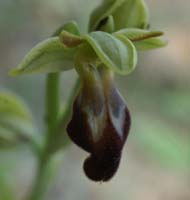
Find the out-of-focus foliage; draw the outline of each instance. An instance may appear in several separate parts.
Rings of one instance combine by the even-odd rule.
[[[0,92],[0,148],[10,146],[18,143],[23,140],[27,140],[31,137],[30,134],[33,134],[34,131],[32,123],[32,118],[31,114],[29,110],[25,104],[20,98],[13,94],[6,92]]]
[[[5,172],[1,167],[0,169],[0,189],[1,187],[0,195],[0,199],[5,200],[14,200],[14,193],[13,186],[10,179],[10,176],[7,175],[8,171],[7,168]]]

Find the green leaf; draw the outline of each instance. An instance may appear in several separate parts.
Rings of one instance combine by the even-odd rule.
[[[137,61],[137,56],[135,48],[130,40],[122,36],[119,39],[107,33],[99,31],[95,32],[93,32],[89,34],[84,37],[94,50],[97,55],[103,64],[108,67],[115,71],[115,72],[120,74],[123,75],[129,74],[135,68]]]
[[[30,50],[30,51],[24,58],[20,64],[17,69],[13,69],[10,74],[13,75],[27,74],[38,73],[49,73],[63,71],[68,70],[74,68],[73,58],[74,52],[75,54],[75,49],[69,49],[67,48],[60,42],[59,37],[54,37],[47,39],[40,43],[36,46]]]
[[[130,27],[143,28],[147,28],[147,27],[149,23],[149,16],[147,7],[144,1],[145,0],[104,0],[101,5],[94,10],[91,16],[89,25],[89,29],[90,31],[99,30],[98,28],[103,20],[105,20],[108,16],[112,15],[115,23],[115,30],[118,30],[124,28]]]
[[[28,120],[19,118],[18,116],[10,115],[6,114],[8,115],[3,115],[0,119],[0,127],[2,130],[6,130],[5,129],[10,132],[11,131],[13,135],[14,133],[15,138],[21,139],[23,140],[27,140],[28,137],[33,135],[35,130],[31,119],[30,121]],[[4,132],[2,132],[1,137],[3,133]]]
[[[18,143],[22,141],[30,140],[34,135],[36,130],[35,129],[33,125],[32,118],[32,116],[28,108],[24,102],[18,97],[10,93],[6,92],[0,92],[0,148],[10,146]]]
[[[24,101],[18,97],[13,94],[9,92],[3,91],[1,91],[0,94],[0,119],[1,119],[3,115],[11,115],[18,116],[18,117],[26,120],[30,120],[32,119],[31,114]]]
[[[0,149],[9,149],[16,146],[17,145],[23,143],[29,142],[31,137],[34,135],[32,134],[31,133],[31,129],[33,129],[33,126],[27,122],[22,121],[17,119],[16,121],[15,119],[15,123],[18,122],[18,124],[11,124],[11,121],[13,122],[13,119],[10,119],[10,120],[4,121],[0,121]],[[30,125],[30,128],[26,129],[27,128],[23,128],[28,125]],[[26,131],[27,130],[27,133]]]
[[[11,148],[9,147],[15,146],[15,145],[18,141],[16,135],[17,134],[15,134],[10,130],[2,126],[0,126],[0,149]]]
[[[167,42],[158,36],[162,36],[163,34],[163,32],[159,31],[151,31],[134,28],[126,28],[114,33],[115,36],[117,37],[122,35],[123,36],[131,40],[135,46],[137,50],[141,51],[144,50],[149,50],[166,46],[167,44]]]

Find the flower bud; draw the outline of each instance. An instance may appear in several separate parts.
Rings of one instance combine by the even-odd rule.
[[[83,166],[85,173],[91,180],[98,181],[107,181],[113,177],[118,168],[120,161],[122,150],[128,134],[130,126],[130,115],[126,105],[123,99],[120,95],[114,84],[113,77],[113,73],[103,67],[95,68],[88,66],[86,71],[82,79],[82,86],[80,92],[74,101],[72,118],[67,128],[68,134],[72,141],[86,151],[90,153],[90,156],[85,161]]]

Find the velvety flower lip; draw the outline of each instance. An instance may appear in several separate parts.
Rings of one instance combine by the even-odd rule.
[[[127,107],[123,99],[114,85],[113,77],[113,73],[109,71],[100,69],[90,69],[91,77],[95,80],[91,80],[91,84],[88,84],[85,80],[82,80],[82,86],[80,92],[76,98],[73,107],[73,116],[67,128],[68,134],[72,141],[86,151],[90,153],[90,156],[85,160],[83,168],[87,177],[94,181],[109,181],[117,171],[120,161],[123,147],[129,132],[130,124],[130,115]]]

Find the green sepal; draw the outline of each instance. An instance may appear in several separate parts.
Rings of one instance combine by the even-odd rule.
[[[116,0],[118,1],[112,0],[103,0],[102,4],[96,8],[95,9],[92,13],[90,19],[89,26],[89,30],[92,31],[97,30],[97,26],[98,27],[100,22],[105,19],[113,13],[125,0]]]
[[[137,42],[135,42],[133,43],[138,51],[142,51],[155,49],[165,47],[168,43],[168,42],[160,38],[156,37],[154,38],[147,39]]]
[[[75,49],[69,49],[64,46],[61,42],[59,38],[60,37],[54,37],[47,39],[37,45],[29,51],[29,52],[24,58],[16,69],[11,70],[10,74],[13,75],[29,74],[38,73],[48,73],[64,71],[74,68],[73,58],[74,52],[75,54]]]
[[[122,35],[123,36],[127,38],[132,41],[134,45],[138,51],[149,50],[163,47],[167,45],[167,41],[159,37],[163,35],[163,32],[159,31],[153,31],[145,30],[134,28],[126,28],[114,33],[113,35],[114,35],[117,37]]]
[[[119,7],[117,9],[114,13],[113,15],[115,23],[115,30],[119,30],[125,28],[138,28],[145,29],[148,27],[149,23],[149,14],[148,9],[146,5],[144,0],[125,0],[123,4]]]
[[[30,50],[29,52],[24,58],[21,62],[16,69],[11,70],[10,75],[32,74],[35,73],[50,73],[64,71],[74,68],[73,57],[76,51],[76,49],[69,49],[61,43],[60,39],[59,38],[60,33],[65,30],[66,31],[77,36],[78,35],[79,36],[80,34],[78,26],[75,21],[70,21],[72,22],[65,23],[54,32],[53,36],[43,41]]]
[[[144,1],[145,0],[104,0],[100,6],[95,9],[91,15],[89,26],[89,31],[99,30],[98,27],[102,20],[106,19],[108,16],[112,15],[115,23],[115,30],[118,30],[124,28],[131,27],[142,28],[144,29],[148,27],[149,23],[149,15],[147,7]]]

